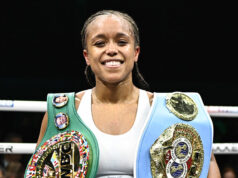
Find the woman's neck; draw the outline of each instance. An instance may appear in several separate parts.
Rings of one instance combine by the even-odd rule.
[[[139,89],[138,88],[134,86],[134,84],[130,81],[121,82],[120,84],[104,84],[103,82],[99,81],[97,81],[95,86],[92,91],[93,101],[95,103],[132,103],[138,100],[139,93]]]

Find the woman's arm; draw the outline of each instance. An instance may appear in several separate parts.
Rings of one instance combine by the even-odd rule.
[[[211,158],[209,170],[208,174],[208,178],[221,178],[221,176],[219,168],[215,158],[214,153],[212,153]]]
[[[46,112],[42,120],[40,132],[36,146],[37,147],[40,143],[45,133],[47,127],[48,121],[48,116],[47,112]]]

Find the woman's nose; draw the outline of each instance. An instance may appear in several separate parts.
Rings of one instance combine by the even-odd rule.
[[[106,54],[110,56],[113,56],[117,54],[118,52],[118,51],[115,44],[108,44],[108,46],[106,50]]]

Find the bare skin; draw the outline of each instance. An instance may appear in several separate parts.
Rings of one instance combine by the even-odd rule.
[[[219,168],[214,155],[212,152],[211,158],[209,170],[208,174],[208,178],[221,178],[221,176]]]
[[[120,17],[113,15],[103,15],[96,18],[87,28],[87,49],[84,49],[83,54],[86,62],[91,68],[95,75],[96,85],[92,90],[92,113],[94,122],[97,128],[103,132],[113,135],[117,135],[125,133],[130,130],[134,123],[138,104],[139,90],[132,82],[132,71],[135,62],[137,62],[140,51],[140,47],[135,45],[134,41],[134,37],[129,23]],[[214,155],[212,154],[208,177],[211,178],[221,178],[220,173]],[[40,134],[37,142],[37,146],[40,143],[46,130],[48,117],[46,113],[43,119]],[[75,104],[77,109],[80,103],[80,101],[85,91],[76,94]],[[151,104],[153,99],[153,94],[147,91]]]

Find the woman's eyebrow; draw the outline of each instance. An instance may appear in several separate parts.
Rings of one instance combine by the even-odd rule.
[[[99,34],[97,35],[93,37],[92,36],[92,40],[99,38],[105,38],[107,37],[103,34]]]
[[[91,40],[93,41],[95,39],[100,38],[105,39],[106,37],[106,35],[104,34],[98,34],[94,36],[93,36]],[[121,37],[125,37],[129,38],[129,35],[128,34],[119,32],[120,33],[117,33],[115,37],[117,38]]]
[[[117,33],[116,38],[122,37],[126,37],[129,38],[129,35],[124,33]]]

